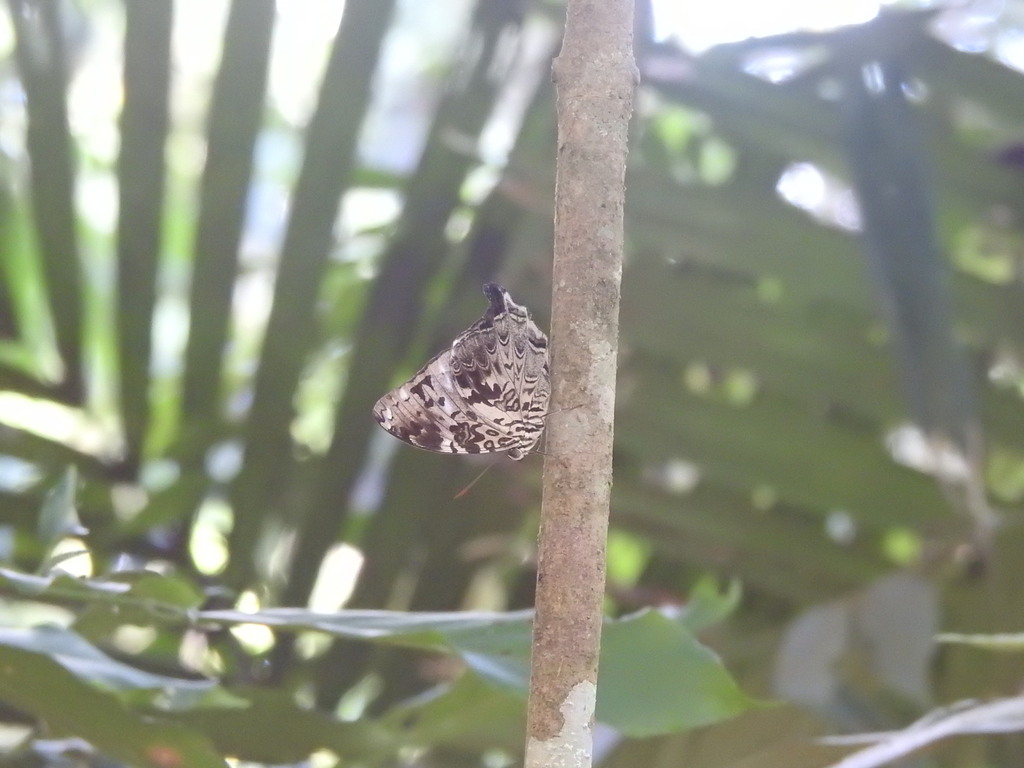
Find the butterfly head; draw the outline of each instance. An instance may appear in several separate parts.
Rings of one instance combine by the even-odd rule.
[[[485,316],[491,319],[505,313],[522,320],[527,320],[529,316],[525,307],[516,303],[504,287],[496,283],[486,283],[483,287],[483,291],[490,303]]]

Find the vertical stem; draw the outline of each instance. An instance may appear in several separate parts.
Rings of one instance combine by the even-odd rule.
[[[628,125],[637,75],[632,53],[633,0],[569,0],[562,49],[552,69],[557,93],[558,123],[552,313],[552,415],[549,419],[544,482],[526,756],[526,766],[589,766],[605,580],[605,551],[612,472],[612,448],[620,286],[622,266],[624,182]]]
[[[76,167],[67,106],[68,58],[62,27],[61,4],[52,2],[34,3],[27,0],[8,0],[11,22],[15,36],[15,56],[25,94],[28,120],[26,139],[30,159],[32,207],[39,253],[46,281],[47,298],[63,370],[58,392],[62,401],[80,405],[86,397],[83,363],[84,288],[74,202]]]
[[[124,106],[121,117],[121,142],[118,169],[119,192],[117,321],[118,367],[121,409],[125,440],[125,462],[134,476],[141,462],[150,425],[150,396],[153,319],[155,309],[165,195],[166,167],[164,155],[170,122],[171,44],[173,25],[173,3],[159,2],[125,2],[124,67]]]

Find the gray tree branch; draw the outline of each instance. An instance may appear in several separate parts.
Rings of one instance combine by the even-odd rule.
[[[612,445],[623,234],[624,182],[628,125],[637,75],[632,52],[633,0],[569,0],[563,44],[553,70],[557,94],[558,123],[552,313],[552,397],[546,447],[533,651],[525,766],[589,766],[605,580],[605,552],[612,473]]]

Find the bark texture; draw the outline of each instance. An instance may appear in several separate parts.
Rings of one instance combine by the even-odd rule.
[[[552,319],[552,403],[548,422],[530,695],[526,766],[590,766],[590,730],[594,709],[605,580],[605,550],[611,481],[619,300],[622,264],[624,183],[628,125],[637,76],[632,52],[633,0],[569,0],[562,50],[554,63],[558,116]]]

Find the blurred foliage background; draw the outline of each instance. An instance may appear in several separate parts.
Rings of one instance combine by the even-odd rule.
[[[371,404],[483,312],[482,282],[499,278],[547,327],[555,125],[549,71],[564,7],[544,0],[233,0],[8,0],[0,12],[0,623],[3,765],[107,764],[79,737],[126,765],[223,765],[222,756],[317,765],[505,765],[519,760],[523,701],[498,687],[493,665],[525,636],[484,619],[462,646],[446,628],[394,623],[315,632],[307,613],[277,615],[286,633],[246,624],[196,627],[195,610],[505,611],[530,607],[541,462],[440,456],[402,446],[373,425]],[[664,27],[674,3],[637,3],[636,58],[641,73],[630,160],[608,598],[610,616],[654,606],[701,634],[748,695],[787,703],[730,717],[749,706],[702,647],[691,649],[722,677],[679,676],[672,650],[687,644],[650,614],[616,638],[597,737],[602,766],[823,765],[841,753],[809,745],[813,734],[900,727],[944,701],[1013,694],[1024,680],[1021,657],[933,643],[935,632],[1020,632],[1024,608],[1024,410],[1021,173],[1024,162],[1024,2],[905,3],[857,24],[693,49]],[[1024,740],[1006,735],[955,740],[913,765],[1024,765]],[[657,703],[666,719],[644,719],[642,701],[660,679],[700,714]],[[492,468],[465,496],[454,498],[486,465]]]

